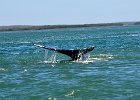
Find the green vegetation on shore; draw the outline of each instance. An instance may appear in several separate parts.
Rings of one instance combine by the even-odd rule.
[[[26,30],[38,30],[49,29],[53,29],[68,28],[72,28],[87,27],[96,27],[111,26],[117,26],[132,25],[140,25],[140,22],[121,22],[119,23],[108,23],[94,24],[86,24],[72,25],[49,25],[35,26],[25,25],[21,25],[7,26],[0,26],[0,32],[5,31],[11,31]]]

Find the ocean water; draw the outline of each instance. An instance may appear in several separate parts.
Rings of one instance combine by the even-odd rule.
[[[139,100],[140,98],[140,26],[119,26],[117,27],[108,27],[86,28],[74,28],[64,29],[42,30],[24,31],[20,31],[0,32],[0,100]],[[95,46],[94,50],[86,55],[87,59],[86,61],[70,61],[69,62],[70,58],[62,54],[56,52],[44,50],[44,49],[36,47],[32,44],[39,44],[58,48],[71,49],[77,49],[86,48],[91,46]]]

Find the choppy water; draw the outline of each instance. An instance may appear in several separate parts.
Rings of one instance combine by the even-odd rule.
[[[62,29],[49,30],[31,31],[22,31],[4,32],[0,32],[0,100],[58,100],[139,100],[140,96],[140,26],[124,26],[122,27],[111,27],[89,28],[84,28]],[[59,48],[69,48],[73,49],[90,47],[91,46],[95,46],[95,49],[91,53],[87,55],[89,57],[87,61],[81,62],[70,61],[69,62],[70,58],[61,54],[56,53],[55,61],[51,62],[48,57],[54,55],[52,51],[45,51],[44,49],[38,48],[32,44],[39,44],[46,45]],[[48,52],[48,56],[46,53]]]

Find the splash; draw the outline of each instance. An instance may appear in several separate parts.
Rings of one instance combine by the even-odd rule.
[[[109,54],[103,54],[93,55],[89,53],[87,54],[79,57],[82,57],[77,60],[71,62],[73,62],[87,64],[92,63],[98,61],[107,61],[114,58],[114,56]],[[55,59],[57,58],[57,52],[55,51],[52,52],[52,50],[50,54],[49,50],[45,50],[44,61],[46,63],[55,63],[66,62],[66,59],[65,61],[61,60],[63,61],[59,60]]]
[[[64,96],[69,97],[74,97],[74,91],[75,93],[74,89],[72,92]]]
[[[45,50],[45,55],[44,60],[47,61],[48,51],[49,50]]]
[[[95,60],[91,58],[90,52],[89,54],[84,55],[80,56],[80,58],[78,60],[74,61],[74,62],[87,64],[91,62],[94,62]]]
[[[53,53],[49,58],[48,55],[48,50],[45,50],[45,54],[44,61],[46,63],[56,63],[56,52],[54,50]]]

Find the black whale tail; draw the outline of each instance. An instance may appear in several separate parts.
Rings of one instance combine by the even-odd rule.
[[[94,46],[88,48],[80,49],[75,49],[77,50],[71,49],[58,49],[50,47],[45,46],[38,44],[34,44],[35,46],[46,49],[56,51],[60,53],[64,54],[72,58],[72,60],[79,60],[82,56],[83,58],[83,55],[93,50],[94,48]]]

